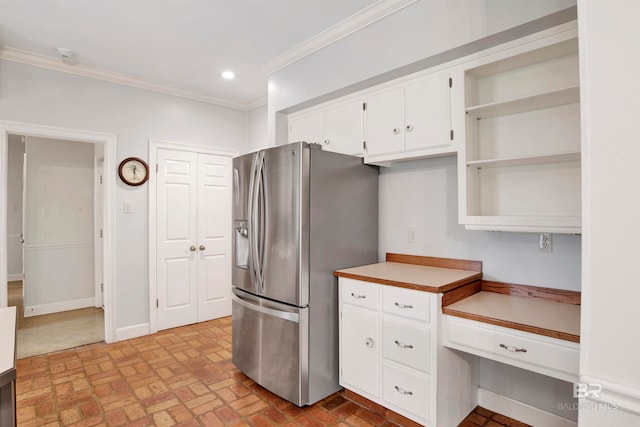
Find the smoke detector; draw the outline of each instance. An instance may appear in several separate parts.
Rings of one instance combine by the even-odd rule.
[[[60,57],[64,60],[64,59],[68,59],[74,56],[74,52],[72,50],[65,48],[57,48],[56,50]]]

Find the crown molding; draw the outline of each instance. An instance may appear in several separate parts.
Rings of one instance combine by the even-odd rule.
[[[260,71],[264,74],[268,76],[298,61],[303,58],[348,36],[418,1],[419,0],[379,0],[366,8],[356,13],[299,44],[271,60],[261,67]]]
[[[245,111],[255,108],[254,104],[261,105],[266,102],[266,97],[260,98],[250,103],[237,103],[195,92],[187,91],[168,85],[159,83],[128,75],[81,64],[68,64],[57,58],[42,55],[7,47],[0,47],[0,59],[39,67],[109,82],[133,87],[203,102],[219,106]]]
[[[268,96],[264,96],[257,99],[247,104],[246,105],[246,110],[248,111],[259,107],[268,103]]]

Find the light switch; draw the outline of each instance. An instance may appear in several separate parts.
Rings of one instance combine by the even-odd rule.
[[[124,203],[123,201],[123,212],[126,214],[131,214],[133,210],[132,205],[133,204],[129,201],[125,201]]]

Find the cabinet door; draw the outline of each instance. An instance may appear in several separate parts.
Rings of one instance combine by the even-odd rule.
[[[322,116],[320,113],[316,113],[292,119],[289,120],[289,127],[288,142],[293,142],[304,141],[310,143],[316,143],[320,144],[322,141]]]
[[[351,155],[360,155],[364,153],[363,142],[363,112],[362,101],[358,100],[353,102],[334,107],[327,110],[323,113],[323,120],[322,129],[324,149]]]
[[[403,130],[404,122],[404,102],[403,87],[391,90],[368,97],[366,103],[366,132],[367,152],[368,156],[395,153],[404,151],[404,134]]]
[[[378,313],[342,304],[340,330],[341,349],[340,353],[341,385],[362,391],[373,397],[378,397],[379,393],[380,352]]]
[[[448,73],[425,77],[417,82],[406,86],[404,99],[405,105],[405,121],[404,125],[405,141],[405,150],[413,150],[431,148],[451,144],[450,133],[451,128],[450,109],[450,97],[449,78]]]

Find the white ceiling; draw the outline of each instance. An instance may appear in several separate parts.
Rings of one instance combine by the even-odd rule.
[[[30,56],[13,49],[47,57],[38,59],[47,62],[59,61],[55,48],[62,47],[74,50],[73,64],[62,64],[70,71],[88,69],[92,71],[121,73],[123,77],[143,80],[161,87],[171,88],[245,109],[267,99],[267,76],[260,70],[270,61],[317,34],[371,5],[378,0],[0,0],[0,46],[4,47],[2,57],[7,58],[8,50],[23,56]],[[237,76],[233,81],[223,80],[219,73],[226,69],[232,69]]]

